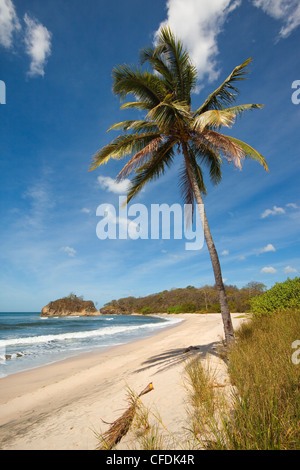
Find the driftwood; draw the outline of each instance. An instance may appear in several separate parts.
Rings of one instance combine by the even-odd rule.
[[[132,423],[137,408],[139,403],[139,398],[154,389],[153,384],[149,383],[145,389],[137,396],[129,394],[128,400],[130,404],[129,408],[125,411],[121,417],[117,419],[112,423],[107,423],[102,420],[105,424],[109,424],[110,428],[105,432],[101,438],[102,443],[97,447],[97,450],[110,450],[114,448],[127,433]]]
[[[197,346],[190,346],[183,351],[185,353],[195,350],[198,350],[201,349]]]

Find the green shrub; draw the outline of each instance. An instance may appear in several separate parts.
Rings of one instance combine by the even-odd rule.
[[[207,313],[219,313],[221,312],[220,305],[221,304],[212,304],[214,303],[210,304],[207,310]]]
[[[194,313],[197,311],[197,307],[195,303],[192,303],[188,302],[180,305],[174,306],[168,308],[167,313],[171,314],[188,313]]]
[[[151,313],[151,309],[148,305],[147,307],[145,307],[141,309],[141,313],[144,315],[149,314]]]
[[[300,309],[300,278],[298,276],[292,280],[288,279],[284,282],[280,283],[276,283],[273,287],[262,295],[250,299],[251,309],[254,315],[271,314],[278,310],[287,309],[291,308]]]
[[[195,303],[191,303],[187,302],[189,303],[184,303],[181,305],[181,309],[183,313],[192,313],[196,312],[197,308]]]
[[[238,311],[236,305],[236,303],[232,301],[228,301],[228,305],[231,313],[234,313]]]
[[[168,307],[167,313],[170,314],[177,314],[182,313],[182,309],[181,306],[173,306],[169,308]]]

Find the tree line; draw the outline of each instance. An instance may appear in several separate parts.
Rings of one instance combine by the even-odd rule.
[[[139,313],[143,314],[160,313],[220,313],[220,306],[218,292],[216,286],[206,285],[202,287],[187,286],[186,288],[175,288],[143,297],[136,298],[132,296],[111,301],[105,304],[100,313],[123,314],[130,314]],[[252,298],[263,294],[266,289],[266,285],[254,281],[239,289],[236,285],[226,285],[225,288],[228,301],[231,312],[246,312],[250,311],[250,301]]]

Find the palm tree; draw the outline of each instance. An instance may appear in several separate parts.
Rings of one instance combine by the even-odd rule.
[[[145,119],[123,121],[114,125],[108,130],[119,129],[124,131],[109,144],[105,146],[95,155],[91,166],[92,170],[109,161],[110,158],[121,159],[130,155],[129,160],[117,177],[118,182],[134,171],[134,175],[127,196],[127,203],[142,190],[145,184],[163,174],[173,164],[177,151],[182,157],[182,168],[179,179],[184,202],[193,206],[195,199],[199,209],[205,238],[209,251],[214,273],[216,287],[218,291],[226,343],[231,344],[234,340],[233,328],[218,256],[211,234],[203,204],[203,195],[207,195],[201,166],[205,165],[208,169],[211,182],[218,185],[222,177],[221,168],[224,161],[232,162],[241,169],[241,161],[245,158],[255,159],[268,171],[267,165],[263,156],[247,144],[237,139],[220,133],[221,126],[231,127],[236,117],[242,115],[245,111],[263,107],[257,104],[235,105],[238,92],[235,82],[245,79],[247,72],[246,68],[251,59],[236,67],[228,77],[205,101],[199,108],[193,111],[191,107],[191,95],[196,86],[197,72],[181,42],[177,40],[171,30],[167,27],[161,30],[155,47],[146,48],[140,52],[141,63],[139,67],[124,65],[113,68],[113,92],[123,100],[129,95],[133,95],[135,100],[123,104],[120,109],[133,109],[144,112]],[[145,63],[149,64],[151,70],[142,68]]]

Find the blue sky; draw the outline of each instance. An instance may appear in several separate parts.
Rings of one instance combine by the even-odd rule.
[[[204,203],[226,282],[241,287],[252,280],[263,282],[268,286],[299,275],[299,223],[300,219],[299,176],[299,127],[300,109],[293,83],[300,79],[300,8],[298,0],[175,0],[144,2],[137,1],[75,0],[0,0],[0,79],[6,84],[6,104],[0,104],[1,177],[0,290],[0,311],[38,311],[50,301],[74,292],[98,303],[98,307],[113,299],[132,295],[140,296],[175,287],[213,284],[213,274],[206,246],[198,251],[185,251],[185,240],[99,240],[96,235],[97,218],[96,209],[101,204],[112,204],[117,207],[120,190],[112,181],[122,167],[122,162],[111,161],[108,165],[92,172],[88,171],[94,153],[118,134],[105,132],[111,125],[133,115],[119,109],[119,101],[112,93],[111,71],[116,64],[137,63],[139,49],[151,44],[161,24],[167,22],[186,45],[199,73],[198,93],[193,95],[193,106],[198,106],[229,74],[235,66],[252,56],[249,79],[241,83],[239,103],[264,103],[264,109],[247,114],[226,132],[247,142],[265,156],[270,170],[269,174],[257,163],[246,160],[241,171],[224,164],[222,183],[213,188],[207,180],[208,193]],[[178,176],[180,156],[177,161],[163,178],[150,184],[135,202],[144,204],[150,209],[152,203],[181,203]]]

